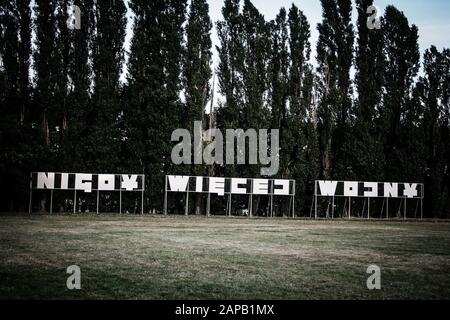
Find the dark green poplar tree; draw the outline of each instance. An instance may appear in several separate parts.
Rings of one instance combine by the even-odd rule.
[[[271,52],[269,68],[268,70],[270,83],[269,85],[271,114],[271,128],[280,129],[280,169],[277,176],[282,176],[287,174],[287,166],[290,154],[284,148],[286,139],[288,135],[287,127],[289,87],[289,42],[288,44],[289,36],[287,14],[286,10],[283,6],[273,22],[270,23],[272,37],[271,42]]]
[[[317,123],[318,125],[317,115],[315,93],[314,85],[316,76],[311,65],[307,64],[303,81],[302,98],[302,104],[305,108],[305,116],[303,128],[304,138],[303,157],[304,161],[303,170],[302,177],[303,181],[300,187],[302,187],[301,192],[307,196],[297,201],[296,206],[301,209],[298,212],[299,216],[305,214],[309,216],[310,212],[304,211],[310,205],[312,198],[307,197],[314,194],[314,181],[318,179],[320,175],[320,158],[319,141]]]
[[[222,9],[223,20],[217,23],[217,29],[220,45],[216,48],[219,55],[218,76],[220,93],[224,96],[224,100],[220,106],[218,118],[218,125],[220,129],[227,127],[233,128],[238,126],[241,116],[243,107],[240,103],[243,96],[243,85],[240,73],[243,68],[243,59],[244,55],[242,33],[242,17],[239,12],[240,0],[226,0]]]
[[[290,68],[289,72],[290,76],[289,83],[289,91],[290,109],[292,114],[297,115],[301,119],[305,118],[306,111],[306,107],[304,103],[304,97],[304,87],[305,75],[309,67],[308,62],[310,58],[310,44],[309,40],[310,36],[310,26],[303,12],[294,5],[293,4],[289,11],[289,17],[288,21],[289,27]]]
[[[130,2],[130,7],[134,14],[133,33],[128,64],[128,83],[125,89],[124,110],[127,126],[127,136],[126,145],[130,160],[129,163],[130,169],[147,174],[146,189],[153,184],[152,176],[158,163],[157,154],[152,152],[157,150],[157,144],[164,142],[156,139],[158,127],[154,126],[161,111],[160,99],[164,85],[163,57],[161,48],[163,40],[161,23],[165,6],[164,1],[151,1],[135,0]],[[153,195],[151,190],[147,192],[146,206]]]
[[[185,97],[186,98],[184,118],[182,122],[185,128],[190,128],[190,132],[194,134],[194,121],[202,121],[202,127],[206,128],[207,124],[203,122],[204,118],[206,105],[211,97],[211,90],[209,82],[212,76],[211,65],[212,54],[211,49],[212,44],[211,39],[211,32],[212,24],[209,15],[209,6],[206,0],[192,0],[189,8],[188,19],[186,29],[186,51],[183,70]],[[191,168],[190,175],[206,175],[206,167],[200,164],[194,165]],[[197,194],[195,200],[195,213],[200,214],[202,194]],[[191,159],[192,163],[195,160]]]
[[[210,97],[210,86],[209,82],[212,76],[211,65],[212,54],[211,49],[212,44],[211,39],[211,34],[212,24],[209,15],[209,6],[206,0],[193,0],[190,5],[186,30],[186,35],[187,39],[186,46],[186,54],[184,58],[184,66],[183,71],[186,102],[186,114],[185,116],[186,126],[192,129],[193,121],[199,121],[203,119],[205,108]]]
[[[26,198],[29,175],[34,161],[33,154],[33,145],[31,134],[31,112],[30,108],[31,90],[31,84],[29,78],[29,72],[31,56],[31,16],[30,1],[19,0],[21,1],[0,1],[0,177],[0,192],[4,201],[0,201],[0,210],[19,211],[25,211]]]
[[[270,77],[270,93],[271,105],[272,127],[275,128],[280,128],[286,116],[287,110],[289,71],[288,29],[286,8],[282,7],[275,20],[271,22],[271,31],[272,37],[271,58],[269,67]]]
[[[217,116],[217,127],[222,130],[229,128],[241,128],[244,109],[243,98],[244,100],[244,85],[242,77],[242,71],[244,67],[244,59],[245,53],[243,45],[243,29],[242,16],[239,11],[240,0],[225,0],[222,10],[223,20],[217,22],[217,29],[220,46],[216,47],[219,57],[219,63],[217,72],[219,92],[224,98],[220,101]],[[229,164],[226,166],[218,167],[218,171],[225,176],[236,176],[236,167]]]
[[[243,30],[242,35],[243,39],[244,61],[242,72],[242,76],[244,87],[244,96],[242,102],[244,110],[239,129],[254,129],[257,131],[262,128],[267,129],[269,125],[268,118],[268,106],[265,102],[265,95],[268,87],[267,72],[269,61],[270,40],[269,31],[269,26],[266,22],[263,15],[257,10],[250,0],[244,0],[242,15],[242,26]],[[241,168],[240,173],[254,176],[260,174],[260,167],[256,165],[251,165],[246,168]]]
[[[55,129],[50,130],[53,137],[51,139],[53,146],[53,156],[61,166],[64,165],[62,161],[66,159],[64,152],[65,152],[65,139],[67,134],[68,122],[68,105],[69,79],[69,56],[72,45],[67,24],[68,15],[67,11],[69,4],[69,0],[57,0],[56,9],[56,21],[55,60],[56,66],[55,85],[53,91],[55,102],[55,107],[53,116]]]
[[[113,172],[119,168],[119,153],[121,144],[118,123],[120,108],[120,80],[124,58],[124,43],[126,23],[126,7],[122,0],[112,1],[94,1],[94,17],[92,51],[93,90],[92,99],[92,106],[85,123],[89,127],[86,152],[87,156],[87,167],[96,172]]]
[[[289,38],[287,16],[286,10],[283,6],[274,20],[270,22],[271,36],[271,42],[270,61],[268,69],[269,91],[270,96],[271,126],[273,128],[280,129],[280,168],[277,177],[279,177],[286,174],[290,155],[285,148],[285,141],[288,134],[287,127],[289,84],[289,55],[288,42]],[[278,214],[278,211],[281,210],[279,201],[274,200],[274,214]]]
[[[402,166],[402,173],[403,177],[402,181],[423,182],[426,169],[426,149],[423,126],[424,112],[424,107],[421,98],[421,90],[420,85],[414,85],[411,89],[411,96],[407,101],[404,108],[402,116],[400,135],[401,146],[400,151]],[[417,208],[415,211],[416,218],[419,212],[418,203],[416,203]]]
[[[129,138],[126,145],[130,154],[130,169],[142,172],[146,172],[145,164],[150,162],[149,160],[150,150],[154,141],[150,139],[152,127],[150,122],[156,111],[156,105],[155,101],[160,89],[163,85],[162,56],[160,48],[162,40],[162,32],[159,22],[164,5],[163,1],[154,1],[150,2],[139,0],[134,0],[129,3],[130,8],[133,12],[134,16],[133,23],[133,37],[131,41],[130,51],[128,65],[128,73],[124,101],[124,109],[127,126],[127,134]]]
[[[269,40],[269,28],[263,16],[252,3],[250,0],[244,0],[242,15],[243,29],[244,65],[243,71],[245,111],[242,123],[245,128],[251,128],[258,129],[266,125],[266,115],[264,101],[264,96],[267,86],[267,69],[269,58],[270,41]]]
[[[288,19],[289,31],[289,47],[290,51],[289,60],[290,64],[289,69],[288,97],[289,105],[289,115],[285,127],[287,132],[285,141],[283,151],[289,159],[286,168],[289,176],[296,180],[296,192],[302,193],[305,191],[307,174],[306,169],[306,156],[308,145],[306,138],[307,121],[307,113],[311,105],[312,78],[311,67],[308,63],[310,56],[310,25],[302,11],[297,8],[294,4],[289,11]],[[296,207],[296,212],[302,212],[304,204],[304,197],[297,198]]]
[[[337,178],[342,175],[347,175],[347,169],[346,164],[348,160],[343,148],[344,143],[347,138],[346,133],[350,123],[351,109],[352,102],[350,97],[351,91],[350,69],[352,64],[354,33],[351,21],[351,0],[322,0],[323,16],[323,21],[318,25],[319,37],[317,48],[318,71],[319,79],[318,89],[319,99],[318,111],[320,122],[320,141],[322,157],[322,176],[327,179],[333,177]]]
[[[356,70],[355,81],[357,93],[354,110],[353,139],[348,139],[346,145],[351,151],[350,157],[354,175],[352,178],[363,181],[373,180],[374,181],[383,181],[384,177],[384,148],[382,131],[380,127],[378,111],[382,103],[383,76],[384,68],[383,37],[383,29],[372,28],[368,28],[368,19],[370,15],[367,12],[369,7],[373,5],[373,0],[356,0],[356,6],[358,14],[357,25],[358,34],[355,58],[355,66]]]
[[[268,103],[264,102],[268,91],[268,74],[270,55],[270,28],[264,17],[249,0],[244,0],[241,13],[239,0],[226,0],[222,9],[223,19],[217,23],[217,27],[220,45],[217,49],[219,56],[218,76],[220,92],[224,97],[218,112],[218,129],[258,129],[270,126]],[[228,162],[226,167],[222,167],[222,174],[229,176],[244,175],[259,175],[260,165],[230,165]],[[253,202],[254,213],[259,209],[259,199],[255,198]],[[246,139],[246,157],[248,160],[248,139]],[[237,150],[235,150],[235,164],[237,159]]]
[[[449,151],[448,142],[448,128],[449,120],[448,116],[449,112],[448,80],[450,77],[450,51],[447,49],[440,52],[434,45],[424,53],[424,76],[420,78],[415,88],[414,93],[413,100],[418,102],[420,110],[423,114],[423,132],[418,132],[418,136],[423,136],[425,149],[423,153],[426,163],[426,170],[420,167],[418,169],[426,174],[425,179],[425,192],[429,197],[426,202],[426,212],[430,212],[430,216],[437,217],[445,217],[449,213],[444,211],[448,200],[449,189],[444,179],[448,178],[446,155]],[[420,123],[420,119],[414,114],[410,114],[411,122]],[[414,156],[414,153],[409,156]]]
[[[381,115],[383,123],[382,127],[384,132],[386,132],[384,149],[386,162],[385,173],[387,179],[394,181],[408,180],[412,179],[416,180],[420,177],[410,177],[406,175],[405,168],[408,162],[412,160],[410,155],[405,151],[406,139],[413,139],[407,132],[402,132],[402,126],[405,114],[410,98],[411,100],[412,85],[419,68],[419,63],[420,57],[418,43],[418,28],[414,25],[410,26],[405,15],[393,6],[387,6],[385,13],[382,26],[384,37],[384,53],[386,58],[384,72],[384,86],[383,105],[381,108]]]
[[[183,27],[186,17],[186,1],[135,1],[129,4],[135,15],[128,68],[128,84],[125,90],[125,103],[124,112],[127,125],[127,151],[135,161],[131,160],[131,166],[147,175],[146,183],[147,189],[146,205],[150,206],[149,210],[162,209],[164,189],[164,175],[175,170],[170,157],[173,145],[171,141],[171,134],[174,129],[183,128],[180,115],[183,110],[180,100],[180,93],[182,82],[183,36]]]
[[[35,14],[34,31],[36,35],[35,44],[36,49],[33,54],[34,66],[34,73],[33,116],[33,127],[37,129],[34,133],[37,143],[35,150],[35,155],[37,159],[34,171],[48,171],[52,170],[56,171],[60,169],[61,164],[58,157],[60,148],[59,133],[61,123],[60,119],[61,104],[57,93],[61,92],[61,87],[59,83],[62,60],[59,54],[58,41],[58,1],[36,1],[34,9]],[[47,211],[46,193],[40,201],[39,210],[43,211]]]
[[[450,168],[450,110],[449,106],[450,102],[450,86],[444,84],[443,89],[442,100],[444,105],[448,106],[444,109],[442,123],[444,130],[444,138],[446,149],[445,153],[446,155],[446,168]],[[447,219],[450,215],[450,171],[446,170],[444,180],[444,182],[447,194],[447,202],[445,206],[445,216]],[[446,48],[443,52],[445,57],[444,61],[445,75],[443,84],[450,83],[450,49]]]
[[[63,119],[64,137],[63,144],[64,160],[63,162],[66,169],[75,172],[81,172],[88,169],[83,160],[86,153],[86,146],[85,142],[89,137],[88,125],[89,121],[90,106],[90,89],[92,72],[90,62],[90,58],[89,49],[91,45],[92,33],[93,29],[94,9],[92,0],[76,0],[72,3],[79,7],[81,20],[80,29],[69,30],[69,40],[71,44],[69,48],[69,62],[68,66],[69,86],[65,112]]]
[[[41,143],[42,149],[38,156],[51,167],[53,166],[50,155],[51,145],[51,133],[57,125],[55,117],[58,107],[55,98],[55,89],[57,85],[59,66],[57,47],[56,41],[57,37],[57,20],[56,15],[57,1],[41,1],[36,1],[34,10],[36,15],[35,26],[36,40],[35,44],[36,48],[34,52],[35,86],[33,102],[34,108],[33,112],[39,128],[39,140]]]
[[[152,203],[158,208],[163,208],[164,180],[166,173],[177,172],[180,168],[173,164],[170,155],[174,145],[171,141],[171,135],[174,130],[184,127],[181,120],[181,115],[183,111],[183,106],[180,96],[182,85],[182,75],[183,57],[185,53],[184,34],[187,0],[171,0],[166,2],[166,7],[162,22],[163,39],[162,50],[164,60],[164,88],[161,103],[158,107],[161,111],[156,124],[160,138],[158,149],[159,150],[158,170],[153,178],[155,181],[153,186],[156,194]]]
[[[242,104],[244,108],[239,128],[246,129],[254,129],[258,133],[260,129],[270,129],[269,105],[266,101],[266,96],[268,89],[268,73],[270,54],[270,28],[264,17],[253,4],[250,0],[244,0],[242,12],[242,41],[244,57],[243,63],[242,76],[244,87],[243,93],[244,93]],[[247,165],[237,167],[239,176],[260,176],[261,165]],[[261,197],[254,197],[252,206],[254,215],[259,211],[263,212],[267,204],[261,201]],[[247,160],[250,146],[249,141],[245,142]],[[274,149],[267,152],[277,152]]]

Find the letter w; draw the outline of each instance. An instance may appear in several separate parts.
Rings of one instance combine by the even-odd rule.
[[[183,192],[187,191],[187,185],[189,181],[189,176],[168,176],[169,181],[169,185],[170,191],[177,192]]]
[[[334,196],[336,191],[338,181],[319,181],[320,194],[318,195],[325,196]]]

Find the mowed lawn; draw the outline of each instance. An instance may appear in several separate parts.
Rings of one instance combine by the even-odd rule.
[[[81,298],[98,299],[330,299],[450,299],[450,224],[426,222],[340,221],[319,221],[276,219],[256,219],[188,217],[113,216],[72,215],[68,216],[0,216],[0,298],[63,299]],[[66,267],[77,264],[81,269],[81,290],[70,291],[66,287]],[[381,269],[381,290],[369,291],[366,285],[368,265],[378,265]]]

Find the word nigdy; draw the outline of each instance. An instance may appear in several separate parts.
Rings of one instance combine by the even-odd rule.
[[[35,189],[48,189],[71,190],[80,190],[90,194],[93,190],[106,191],[142,191],[144,187],[143,183],[144,179],[144,175],[112,174],[95,174],[73,173],[36,172],[38,173],[32,173],[32,187]]]

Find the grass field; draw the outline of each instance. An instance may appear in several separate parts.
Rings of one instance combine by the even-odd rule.
[[[338,221],[273,220],[190,217],[84,216],[0,216],[0,298],[26,298],[151,299],[439,299],[450,299],[450,224],[426,222]],[[366,286],[366,268],[373,263],[381,268],[381,290],[369,291]],[[66,267],[76,264],[81,268],[81,290],[70,291],[66,287]]]

